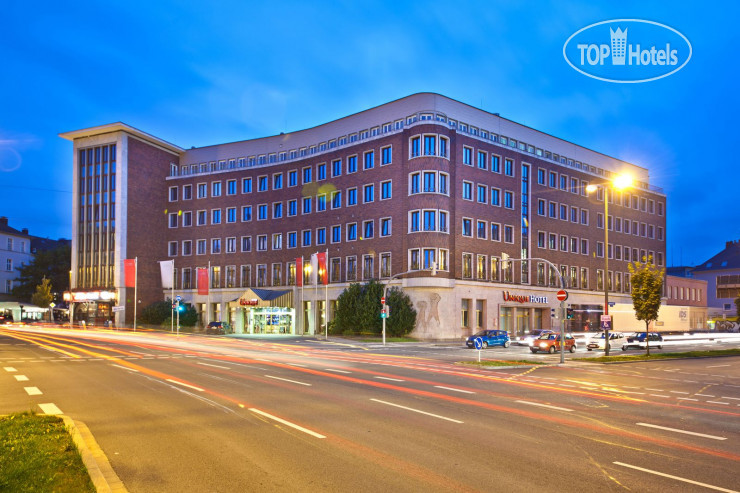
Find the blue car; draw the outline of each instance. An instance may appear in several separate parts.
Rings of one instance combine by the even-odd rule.
[[[482,347],[486,348],[490,346],[501,346],[508,348],[510,344],[510,340],[508,332],[503,330],[483,330],[467,338],[466,345],[470,348],[475,348],[475,339],[481,338],[482,342]]]

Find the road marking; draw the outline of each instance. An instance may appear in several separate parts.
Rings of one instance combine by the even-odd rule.
[[[639,426],[647,427],[680,433],[690,435],[696,436],[718,440],[726,440],[726,438],[694,432],[672,428],[656,425],[645,423],[635,423]]]
[[[449,421],[460,424],[463,424],[464,422],[450,418],[430,413],[416,409],[403,406],[385,401],[380,400],[372,398],[369,400],[376,402],[414,412]]]
[[[249,408],[249,411],[256,413],[276,421],[290,427],[303,432],[320,439],[326,438],[326,436],[313,431],[270,414],[255,408]]]
[[[198,362],[196,363],[200,365],[207,366],[222,369],[226,369],[230,370],[232,368],[228,367],[219,365],[210,364],[208,363]]]
[[[707,401],[707,403],[721,404],[724,405],[730,405],[730,403],[715,401]]]
[[[530,405],[547,408],[555,410],[559,410],[563,411],[572,412],[573,410],[571,409],[554,406],[528,401],[526,401],[518,400],[514,402]]]
[[[707,366],[704,368],[709,368],[724,367],[728,367],[732,365],[727,364],[723,364],[721,365],[715,365]]]
[[[4,367],[4,370],[8,372],[16,372],[17,370],[13,367]]]
[[[353,372],[343,370],[335,369],[324,369],[324,371],[328,371],[333,372],[346,374],[350,374]]]
[[[288,382],[306,386],[312,386],[312,384],[293,380],[278,377],[269,375],[264,375],[265,377],[274,379]]]
[[[375,376],[374,378],[384,380],[398,382],[403,382],[406,380],[392,378],[379,376]]]
[[[304,368],[308,368],[308,366],[307,365],[292,363],[284,363],[285,365],[292,366],[300,367]]]
[[[676,399],[679,400],[685,400],[694,401],[698,401],[698,399],[688,398],[683,397],[679,397],[679,398]]]
[[[738,493],[737,490],[732,490],[687,479],[652,470],[647,469],[632,465],[619,462],[613,462],[613,464],[637,470],[655,475],[677,480],[711,489],[728,493]]]
[[[693,394],[696,396],[705,397],[709,397],[713,398],[717,396],[712,395],[700,394],[696,393],[698,394]]]
[[[671,393],[680,394],[688,395],[689,394],[688,392],[678,391],[670,391]]]
[[[23,375],[16,375],[14,376],[17,382],[18,381],[28,381],[29,379],[27,376]]]
[[[27,393],[29,395],[40,395],[43,393],[36,387],[24,387],[24,389]]]
[[[666,391],[662,389],[646,388],[645,389],[645,390],[652,391],[660,392],[664,392]]]
[[[447,390],[464,393],[469,394],[475,394],[475,392],[461,389],[453,388],[442,386],[435,386],[435,388],[439,388],[442,389]]]
[[[648,394],[651,396],[665,398],[670,398],[670,396],[663,395],[659,394]]]
[[[52,403],[41,403],[43,404],[38,404],[41,409],[44,413],[44,414],[51,415],[59,415],[64,413],[54,404]]]
[[[171,379],[166,379],[166,381],[179,385],[193,389],[202,392],[204,391],[204,389],[178,381]]]
[[[133,372],[139,372],[138,370],[115,364],[112,364],[110,365],[116,367]]]
[[[720,397],[724,399],[736,400],[740,400],[740,398],[736,398],[724,396]]]

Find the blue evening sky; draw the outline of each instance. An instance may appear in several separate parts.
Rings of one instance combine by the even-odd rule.
[[[121,121],[185,148],[260,137],[307,128],[417,92],[436,92],[590,148],[650,168],[651,183],[663,188],[668,197],[667,265],[698,264],[723,248],[727,240],[740,238],[740,169],[737,148],[740,113],[739,90],[740,2],[697,2],[491,1],[284,2],[137,0],[121,2],[66,2],[7,0],[0,16],[0,186],[0,215],[9,217],[11,227],[29,229],[31,234],[55,238],[71,236],[71,143],[58,137],[60,132]],[[641,18],[668,25],[684,34],[693,45],[693,55],[687,66],[672,76],[648,83],[617,84],[595,80],[576,72],[562,57],[563,44],[575,31],[601,20]]]

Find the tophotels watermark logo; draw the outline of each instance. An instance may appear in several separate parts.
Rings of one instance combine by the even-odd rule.
[[[651,81],[671,75],[685,66],[692,56],[692,46],[685,36],[671,27],[651,21],[635,19],[618,19],[596,23],[581,29],[570,36],[563,46],[563,54],[568,64],[580,73],[599,80],[618,83],[635,83]]]

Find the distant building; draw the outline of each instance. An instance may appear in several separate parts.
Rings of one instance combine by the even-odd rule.
[[[71,240],[67,239],[63,239],[54,240],[46,238],[31,236],[31,253],[34,255],[38,254],[39,252],[50,251],[67,246],[71,246]]]
[[[708,282],[707,303],[710,317],[717,316],[735,316],[737,313],[734,301],[740,294],[740,240],[726,241],[726,248],[691,271],[694,278],[704,280]]]
[[[702,330],[707,328],[707,281],[680,276],[667,275],[665,285],[666,303],[660,308],[658,324],[665,320],[671,320],[656,328],[664,330]]]
[[[18,230],[9,226],[7,217],[3,216],[0,219],[0,293],[6,294],[10,294],[18,277],[18,268],[30,262],[33,256],[31,250],[31,237],[28,233],[28,229]]]

